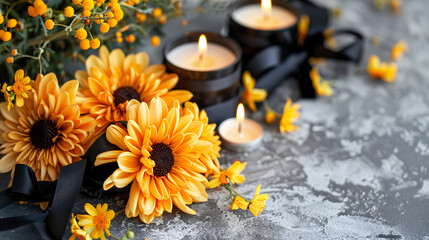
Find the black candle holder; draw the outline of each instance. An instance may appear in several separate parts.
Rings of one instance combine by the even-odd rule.
[[[225,101],[237,95],[240,84],[241,74],[242,51],[239,45],[233,40],[215,33],[207,32],[189,32],[187,33],[173,38],[166,42],[163,50],[164,62],[168,72],[173,72],[179,74],[179,82],[176,88],[190,90],[193,94],[192,101],[196,102],[201,108]],[[185,69],[177,66],[168,60],[167,54],[176,47],[186,43],[197,42],[201,34],[205,34],[208,42],[218,44],[230,50],[236,57],[235,61],[230,65],[223,68],[211,71],[200,71]]]
[[[297,27],[299,19],[299,11],[289,2],[278,0],[273,0],[272,4],[286,9],[296,16],[297,21],[292,25],[284,28],[273,30],[263,30],[251,28],[243,25],[234,20],[233,15],[234,11],[244,6],[251,4],[261,3],[260,0],[243,0],[234,5],[229,15],[229,36],[235,39],[242,47],[244,56],[252,56],[261,50],[272,45],[281,43],[283,45],[295,45],[297,41]]]

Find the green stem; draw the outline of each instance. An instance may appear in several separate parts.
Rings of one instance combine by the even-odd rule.
[[[246,201],[250,203],[251,201],[244,197],[232,188],[227,184],[222,184],[222,186],[231,192],[235,193],[236,195],[241,197]]]

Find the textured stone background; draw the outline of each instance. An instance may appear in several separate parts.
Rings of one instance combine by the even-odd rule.
[[[352,27],[362,32],[367,38],[363,63],[356,67],[328,63],[321,71],[325,79],[335,79],[335,95],[314,100],[300,100],[302,117],[298,120],[299,131],[289,134],[279,134],[276,125],[263,125],[265,132],[262,146],[253,153],[237,154],[222,150],[221,164],[227,168],[236,158],[249,163],[243,173],[248,180],[236,189],[247,196],[252,197],[257,184],[262,184],[262,192],[269,194],[266,208],[260,217],[255,217],[248,211],[231,211],[228,192],[223,189],[208,190],[209,202],[191,205],[199,213],[193,217],[174,209],[172,214],[165,214],[148,225],[141,223],[139,219],[127,219],[122,212],[112,222],[111,232],[117,236],[122,236],[127,227],[132,227],[138,239],[255,239],[385,239],[429,239],[429,178],[428,174],[429,136],[427,132],[429,124],[429,81],[429,58],[427,49],[429,16],[427,12],[429,5],[428,0],[405,0],[402,14],[395,16],[387,9],[380,12],[373,9],[372,0],[318,0],[322,4],[332,7],[339,6],[343,9],[342,18],[332,21],[333,27]],[[365,73],[366,60],[370,54],[378,54],[383,60],[388,58],[391,45],[400,39],[406,39],[411,50],[398,63],[399,69],[396,83],[390,84],[372,80]],[[224,15],[206,14],[203,18],[190,16],[189,26],[185,28],[178,22],[170,22],[166,28],[170,35],[192,29],[209,29],[219,31],[225,20]],[[126,196],[113,196],[102,199],[91,198],[81,194],[75,205],[73,213],[82,213],[85,201],[94,204],[107,202],[112,209],[119,211],[125,207]],[[269,104],[280,112],[287,96],[296,97],[297,87],[292,80],[277,89],[269,98]],[[0,233],[0,239],[37,239],[30,226],[12,231]],[[372,47],[368,40],[374,36],[380,36],[381,46],[377,48]],[[160,49],[149,48],[150,53],[155,62],[160,61]],[[8,209],[0,211],[0,216],[7,216],[18,208],[14,205]],[[258,112],[251,117],[263,123],[263,112]],[[25,212],[35,211],[26,207]]]

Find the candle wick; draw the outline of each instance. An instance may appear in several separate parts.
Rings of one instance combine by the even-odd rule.
[[[238,126],[238,133],[241,134],[242,127],[242,123],[243,122],[239,121]]]
[[[200,53],[198,57],[200,62],[202,62],[204,58],[204,53]]]

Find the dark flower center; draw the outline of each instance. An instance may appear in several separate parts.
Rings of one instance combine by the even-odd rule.
[[[33,125],[30,131],[30,138],[33,145],[37,148],[41,149],[45,149],[49,148],[54,145],[53,139],[58,133],[54,123],[52,121],[48,120],[40,120],[33,124]]]
[[[160,143],[158,143],[151,146],[153,150],[150,152],[151,156],[150,157],[155,163],[155,167],[153,168],[153,172],[154,176],[159,177],[163,176],[170,172],[174,164],[174,157],[171,148],[167,145]]]
[[[133,99],[140,101],[140,96],[139,94],[134,88],[130,87],[121,87],[116,90],[115,90],[113,95],[114,99],[114,104],[117,106],[122,103]]]

